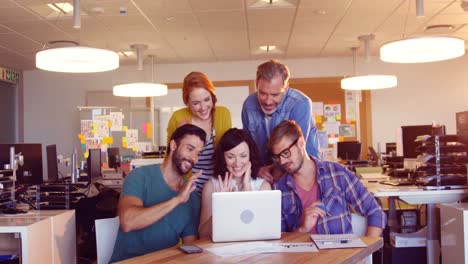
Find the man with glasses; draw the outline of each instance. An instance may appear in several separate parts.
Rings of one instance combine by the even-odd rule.
[[[354,174],[343,166],[334,162],[322,161],[307,154],[305,146],[305,141],[300,128],[294,121],[286,120],[273,129],[268,145],[275,162],[285,170],[287,174],[281,177],[274,185],[274,189],[282,190],[282,232],[297,232],[327,234],[343,234],[352,233],[350,205],[356,211],[367,218],[368,226],[366,236],[380,236],[386,223],[386,218],[385,214],[375,199],[362,184]]]
[[[312,110],[312,102],[306,95],[299,91],[289,87],[289,79],[290,73],[288,67],[275,60],[271,60],[258,66],[256,77],[256,86],[257,92],[248,96],[243,105],[242,116],[243,129],[248,131],[256,143],[260,151],[260,162],[263,167],[259,171],[258,176],[272,183],[273,183],[279,173],[272,164],[271,156],[267,149],[267,142],[273,128],[284,120],[295,120],[304,132],[307,153],[318,158],[318,141],[316,133],[316,126]]]

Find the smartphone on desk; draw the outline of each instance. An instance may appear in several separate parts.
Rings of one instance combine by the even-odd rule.
[[[179,248],[178,249],[187,254],[198,253],[204,252],[203,251],[203,249],[195,245],[181,245],[177,247]]]

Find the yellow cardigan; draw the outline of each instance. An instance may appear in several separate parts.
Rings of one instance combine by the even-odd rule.
[[[220,106],[215,106],[214,116],[213,123],[214,128],[216,137],[215,138],[215,149],[220,139],[226,131],[232,128],[232,123],[231,116],[229,111],[226,107]],[[170,138],[175,129],[184,123],[192,124],[192,114],[187,106],[184,108],[180,109],[173,113],[168,123],[167,128],[167,147],[169,147]]]

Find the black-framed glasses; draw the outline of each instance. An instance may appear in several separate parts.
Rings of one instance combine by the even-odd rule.
[[[291,145],[283,150],[278,154],[272,154],[272,158],[274,161],[278,161],[280,158],[290,158],[292,153],[291,152],[291,148],[298,142],[299,138],[296,138],[291,144]]]

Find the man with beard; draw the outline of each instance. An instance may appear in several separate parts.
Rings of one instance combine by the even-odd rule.
[[[315,157],[319,157],[319,147],[316,126],[314,116],[312,112],[312,101],[305,94],[298,90],[289,87],[289,83],[290,73],[288,67],[276,60],[270,60],[258,66],[256,76],[256,92],[249,95],[244,102],[241,115],[242,119],[243,129],[249,132],[257,145],[260,152],[260,163],[262,167],[259,171],[258,176],[266,180],[272,184],[283,173],[273,165],[273,162],[267,148],[267,142],[274,127],[284,120],[294,120],[301,128],[306,142],[305,146],[308,154]]]
[[[118,261],[175,246],[181,237],[184,243],[189,243],[196,240],[200,207],[199,197],[193,192],[196,187],[193,182],[201,175],[202,170],[195,174],[186,182],[182,176],[191,170],[204,146],[206,135],[202,128],[189,124],[181,126],[175,130],[171,137],[166,158],[162,164],[146,166],[135,169],[126,177],[118,205],[118,214],[121,221],[111,262]]]
[[[287,174],[281,177],[274,185],[274,189],[282,190],[282,232],[298,232],[322,234],[345,234],[352,233],[350,207],[367,218],[367,236],[380,236],[386,223],[386,216],[374,198],[353,173],[340,164],[334,162],[322,161],[308,155],[305,148],[305,141],[300,128],[294,121],[286,120],[273,129],[268,146],[276,163],[284,169]]]

